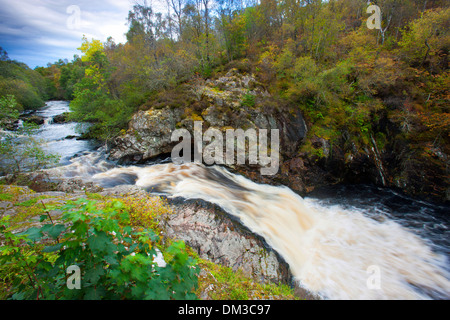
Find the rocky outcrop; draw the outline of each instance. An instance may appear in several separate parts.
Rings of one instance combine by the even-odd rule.
[[[236,271],[240,268],[246,276],[251,277],[262,283],[288,283],[290,278],[287,264],[272,250],[268,249],[263,240],[246,229],[238,222],[231,219],[223,210],[216,206],[200,200],[194,201],[186,201],[182,199],[176,199],[169,202],[174,208],[175,214],[168,215],[161,221],[167,237],[182,240],[197,252],[201,258],[229,267]]]
[[[45,118],[44,117],[32,114],[30,115],[26,115],[20,116],[20,120],[21,119],[26,122],[31,123],[38,125],[40,125],[44,124],[45,120]]]
[[[65,123],[69,122],[69,112],[64,112],[64,113],[54,116],[52,121],[55,123],[59,124],[61,123]]]
[[[303,288],[293,279],[288,266],[284,259],[265,242],[263,238],[250,231],[235,218],[216,205],[202,200],[188,200],[181,198],[167,198],[168,203],[174,211],[159,218],[159,225],[163,232],[164,238],[183,240],[187,245],[198,253],[199,257],[230,268],[234,271],[241,270],[244,275],[260,283],[267,283],[288,284],[294,287],[296,296],[306,300],[319,299],[319,297]],[[120,197],[126,194],[135,197],[148,196],[147,192],[136,186],[123,185],[112,188],[108,188],[99,193],[104,196]]]
[[[110,159],[117,160],[122,163],[140,163],[170,152],[176,143],[171,142],[171,136],[173,131],[178,128],[184,128],[193,133],[194,121],[202,121],[203,132],[210,128],[216,128],[223,132],[228,129],[269,129],[278,129],[280,133],[281,150],[282,156],[291,157],[297,150],[307,133],[306,124],[300,111],[296,111],[288,113],[278,110],[274,107],[262,107],[257,103],[269,98],[269,94],[257,82],[252,75],[241,75],[233,68],[226,75],[215,80],[209,80],[191,87],[191,93],[196,99],[201,108],[197,110],[176,108],[169,105],[158,109],[152,108],[146,111],[140,111],[133,115],[126,133],[115,139],[114,146],[110,152]]]
[[[259,183],[282,184],[304,195],[318,187],[339,183],[372,183],[382,186],[398,188],[412,195],[425,196],[434,200],[450,200],[450,188],[447,181],[450,165],[450,159],[445,151],[427,147],[419,149],[412,148],[412,143],[396,138],[400,132],[400,128],[381,115],[373,130],[386,138],[381,147],[373,136],[364,146],[356,146],[349,132],[341,132],[340,136],[332,140],[310,134],[307,138],[308,127],[298,106],[285,106],[282,101],[276,101],[251,74],[241,74],[232,68],[228,73],[218,78],[187,85],[189,90],[184,90],[182,95],[192,100],[188,107],[168,104],[151,107],[146,111],[140,111],[132,117],[127,132],[116,139],[110,154],[110,159],[125,163],[143,163],[159,156],[170,153],[175,143],[171,143],[171,133],[177,128],[184,128],[193,133],[194,121],[202,121],[203,132],[212,127],[223,132],[228,129],[278,129],[280,134],[280,165],[278,173],[272,176],[264,176],[260,174],[260,167],[252,165],[228,165],[229,169],[242,174]],[[302,150],[306,141],[310,147],[309,151]],[[428,150],[427,155],[422,150]]]
[[[182,240],[199,254],[201,258],[229,267],[235,271],[239,269],[247,276],[252,278],[261,283],[290,283],[289,267],[280,256],[267,245],[264,240],[247,229],[238,221],[234,219],[218,206],[202,200],[187,200],[180,198],[172,199],[166,199],[173,210],[159,218],[159,224],[165,238]],[[103,196],[121,197],[125,195],[139,198],[149,196],[145,190],[137,186],[123,185],[112,188],[107,188],[98,193]]]
[[[165,153],[170,153],[174,144],[171,141],[171,134],[176,128],[176,123],[181,119],[181,114],[180,110],[170,108],[170,107],[157,110],[151,109],[147,111],[140,111],[134,115],[130,122],[128,132],[124,135],[115,139],[115,146],[110,153],[110,158],[122,162],[137,162],[144,161]]]

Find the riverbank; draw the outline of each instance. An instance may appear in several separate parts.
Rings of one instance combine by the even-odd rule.
[[[161,156],[169,156],[177,142],[171,141],[171,134],[178,129],[187,130],[193,137],[195,121],[202,124],[201,136],[211,127],[224,135],[227,130],[277,130],[279,134],[279,170],[273,175],[261,175],[261,165],[249,164],[224,163],[228,168],[260,183],[286,186],[304,196],[318,188],[338,184],[371,184],[381,187],[398,189],[411,196],[448,204],[450,197],[448,156],[446,149],[416,139],[427,131],[421,126],[416,135],[406,134],[388,107],[364,112],[365,103],[353,108],[347,108],[343,114],[329,115],[336,123],[326,122],[311,119],[311,110],[288,102],[269,93],[263,83],[259,82],[255,74],[232,68],[206,80],[196,79],[173,90],[161,92],[158,97],[146,103],[132,116],[127,129],[109,142],[110,149],[109,158],[123,165],[146,164]],[[204,141],[201,146],[202,151],[208,145]],[[249,154],[249,147],[244,147],[245,153]],[[225,148],[221,148],[221,154],[226,154]]]
[[[109,160],[106,150],[92,148],[67,157],[62,165],[23,176],[22,183],[40,192],[56,191],[71,195],[102,197],[102,192],[114,193],[117,198],[126,199],[130,190],[134,193],[151,197],[162,196],[170,202],[175,213],[166,220],[164,235],[176,237],[186,242],[196,256],[253,279],[241,283],[278,283],[291,284],[300,282],[306,290],[297,290],[296,296],[310,299],[319,295],[332,299],[359,299],[364,296],[369,299],[404,298],[420,299],[425,298],[441,299],[447,295],[449,244],[446,235],[450,224],[445,215],[439,216],[439,206],[405,197],[403,207],[388,205],[401,203],[401,195],[394,197],[388,193],[383,193],[369,187],[359,187],[362,192],[332,190],[322,198],[303,197],[285,187],[257,184],[224,168],[189,164],[174,166],[169,160],[137,165],[121,165]],[[381,291],[372,291],[366,285],[368,268],[375,265],[388,274]],[[41,132],[48,134],[48,141],[59,143],[52,134],[56,134],[68,124],[55,124],[48,120]],[[415,276],[412,271],[404,278],[404,270],[414,268],[433,275],[429,277]],[[203,297],[221,297],[214,289]],[[63,139],[70,145],[73,139]],[[395,258],[399,254],[403,257],[400,261]],[[415,286],[404,285],[405,281]],[[418,222],[414,226],[407,222]]]
[[[288,285],[287,265],[280,265],[273,252],[267,252],[261,241],[248,232],[236,231],[243,227],[236,227],[237,230],[231,231],[232,221],[226,222],[226,218],[218,212],[219,209],[193,203],[171,203],[172,210],[161,216],[151,216],[148,211],[137,208],[136,204],[144,204],[150,210],[152,205],[162,204],[163,199],[151,195],[136,187],[122,187],[103,190],[99,193],[76,191],[70,193],[58,191],[35,192],[26,187],[0,185],[0,218],[8,216],[14,232],[23,232],[29,228],[41,226],[40,215],[48,213],[57,224],[61,213],[60,208],[71,201],[82,199],[94,200],[101,204],[116,199],[122,200],[131,214],[135,219],[135,226],[148,227],[163,234],[165,244],[178,240],[185,240],[188,245],[193,243],[185,238],[190,232],[186,229],[182,232],[183,226],[198,226],[204,228],[208,223],[205,219],[185,220],[180,223],[180,217],[189,212],[193,213],[198,217],[210,215],[209,221],[210,231],[205,234],[217,232],[220,228],[221,241],[214,244],[222,243],[222,249],[216,252],[211,253],[207,246],[203,245],[203,250],[199,253],[195,245],[189,248],[190,255],[196,259],[200,268],[198,289],[194,292],[198,298],[203,300],[238,299],[290,300],[299,298]],[[7,298],[12,294],[10,284],[20,273],[13,277],[10,270],[0,267],[0,271],[2,275],[0,300]],[[214,218],[215,213],[221,216],[220,221]],[[235,248],[229,246],[231,242],[235,243]],[[238,246],[249,247],[244,250]],[[173,234],[175,224],[177,232]]]

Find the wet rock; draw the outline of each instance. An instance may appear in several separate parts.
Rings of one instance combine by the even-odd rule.
[[[69,121],[69,112],[64,112],[63,114],[57,115],[53,117],[53,123],[58,123],[56,124],[65,123]]]
[[[176,124],[181,118],[181,110],[166,107],[161,109],[152,109],[148,111],[140,111],[133,116],[126,134],[115,139],[115,146],[110,153],[110,159],[115,160],[120,160],[123,162],[132,162],[138,159],[138,161],[144,161],[165,153],[170,153],[175,144],[171,140],[172,133],[176,128]]]
[[[58,191],[60,191],[68,193],[79,192],[81,191],[86,192],[97,193],[102,191],[104,189],[91,182],[87,182],[80,179],[63,179],[58,183],[56,184],[55,189]]]
[[[20,120],[10,119],[2,119],[0,122],[0,127],[6,128],[5,129],[10,131],[14,131],[18,129],[19,121]]]
[[[45,119],[44,117],[32,114],[33,115],[27,115],[19,117],[24,121],[29,123],[33,123],[37,125],[43,125],[45,121]]]
[[[246,275],[262,283],[288,283],[290,279],[288,267],[284,261],[272,250],[267,248],[263,240],[232,219],[218,207],[203,201],[184,201],[179,199],[175,201],[169,201],[176,213],[165,216],[161,223],[167,237],[174,238],[185,241],[190,247],[197,251],[200,257],[231,268],[235,271],[239,269]]]

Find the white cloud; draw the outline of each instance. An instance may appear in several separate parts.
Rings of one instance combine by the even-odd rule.
[[[0,43],[8,52],[11,58],[23,61],[33,67],[37,64],[41,65],[58,60],[60,58],[66,58],[70,60],[77,51],[76,48],[80,46],[82,35],[104,41],[111,35],[116,42],[126,42],[125,34],[128,28],[126,22],[128,11],[132,9],[133,0],[83,0],[79,1],[67,0],[0,0]],[[80,10],[79,23],[76,28],[69,28],[68,21],[73,23],[75,11],[67,12],[67,8],[72,5],[78,6]],[[44,59],[51,59],[37,63],[39,55]]]

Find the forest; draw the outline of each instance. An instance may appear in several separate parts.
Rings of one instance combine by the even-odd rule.
[[[72,61],[62,60],[32,70],[17,61],[11,61],[2,49],[0,85],[3,110],[14,95],[18,108],[36,109],[49,99],[71,100],[72,119],[92,123],[88,137],[108,142],[125,132],[131,116],[139,110],[168,106],[182,109],[193,117],[202,115],[202,103],[194,103],[189,84],[216,78],[233,68],[244,74],[252,74],[270,95],[265,99],[257,99],[249,93],[241,104],[260,110],[277,110],[293,113],[300,111],[307,121],[310,137],[319,137],[337,145],[344,132],[357,150],[374,144],[381,150],[394,139],[408,145],[413,158],[420,158],[420,162],[433,161],[442,154],[449,154],[449,83],[448,62],[450,9],[446,1],[411,0],[381,0],[368,3],[362,0],[283,0],[240,1],[234,0],[167,0],[161,13],[147,1],[137,1],[128,15],[127,42],[118,44],[110,37],[106,42],[82,37],[79,52]],[[379,28],[369,28],[367,22],[373,12],[367,11],[369,4],[380,7]],[[311,139],[302,144],[301,151],[319,158],[325,157],[322,149],[315,148]],[[386,121],[397,128],[392,137],[386,127]]]
[[[448,289],[447,278],[434,276],[421,256],[425,250],[394,227],[393,218],[378,216],[378,209],[397,208],[405,221],[420,224],[418,234],[437,227],[436,235],[447,255],[447,226],[443,216],[427,224],[413,214],[424,214],[432,206],[421,200],[450,201],[449,177],[450,133],[449,87],[450,7],[446,0],[167,0],[158,3],[136,0],[127,18],[126,43],[117,43],[111,36],[104,42],[84,36],[80,41],[79,55],[32,69],[25,64],[10,58],[0,46],[0,163],[0,199],[1,205],[0,299],[292,299],[305,298],[284,282],[263,284],[234,269],[236,260],[246,268],[244,254],[256,252],[257,267],[267,263],[266,239],[257,233],[251,242],[250,228],[228,217],[206,196],[180,202],[151,195],[156,187],[178,188],[171,174],[196,181],[190,189],[213,185],[229,203],[247,204],[256,222],[264,222],[267,214],[270,231],[280,221],[287,221],[287,228],[276,229],[274,240],[303,233],[294,223],[307,225],[305,233],[320,231],[302,242],[292,236],[292,253],[322,252],[314,247],[297,247],[313,239],[337,252],[367,252],[369,262],[381,252],[380,265],[388,260],[386,275],[398,273],[400,282],[425,291]],[[170,132],[199,120],[222,130],[260,124],[265,121],[261,126],[281,128],[280,168],[276,175],[265,181],[253,166],[232,167],[233,172],[250,179],[243,185],[217,171],[174,172],[162,169],[168,178],[157,185],[150,181],[143,194],[119,195],[107,184],[116,178],[118,190],[134,190],[142,166],[128,167],[168,153]],[[25,116],[51,101],[69,105],[60,124],[91,123],[81,136],[64,134],[57,142],[95,141],[106,147],[107,155],[88,149],[70,156],[70,168],[79,168],[83,179],[106,176],[105,189],[79,179],[69,170],[68,180],[59,176],[53,180],[36,170],[58,164],[61,158],[45,153],[35,138],[37,127],[28,124]],[[377,216],[364,216],[358,211],[352,215],[330,215],[331,223],[311,225],[321,214],[303,215],[303,197],[318,187],[352,183],[370,202]],[[352,289],[353,265],[367,277],[357,254],[327,260],[314,271],[323,270],[345,289]],[[67,265],[83,266],[83,291],[67,288]],[[171,233],[195,235],[187,245],[168,236],[166,222],[177,217]],[[279,275],[292,280],[285,257],[280,253]],[[213,252],[218,243],[226,248],[209,261],[199,254]],[[240,250],[244,253],[226,266],[222,257]],[[420,205],[401,211],[411,199],[414,195]],[[158,252],[166,258],[164,268],[154,263]],[[390,196],[372,197],[385,186]],[[422,277],[417,283],[403,275]],[[402,297],[395,289],[387,297]],[[87,197],[73,202],[75,193]],[[357,192],[349,191],[349,198],[358,198]],[[34,226],[19,233],[13,229]],[[322,279],[319,273],[311,273],[313,279]],[[284,214],[290,214],[295,218],[284,220]],[[94,160],[83,164],[79,158]],[[188,221],[200,216],[199,223]],[[106,161],[114,161],[114,170]],[[231,247],[247,243],[248,247]],[[395,283],[389,279],[382,285]]]

